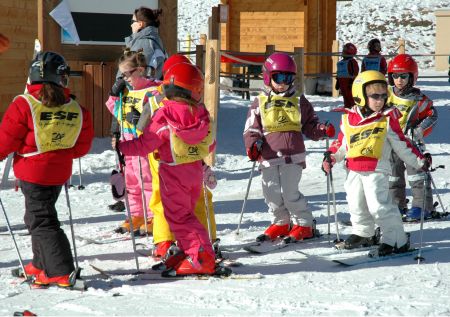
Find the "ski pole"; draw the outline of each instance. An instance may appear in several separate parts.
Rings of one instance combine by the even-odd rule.
[[[328,174],[327,175],[327,216],[328,234],[328,243],[330,244],[330,222],[330,178]],[[329,144],[329,139],[327,136],[326,141],[326,149],[328,152]]]
[[[147,203],[145,195],[144,185],[142,167],[141,158],[139,155],[138,159],[139,167],[140,178],[141,196],[143,207],[144,216],[145,228],[146,239],[149,240],[149,236],[147,224],[148,224],[148,218],[147,211],[148,213]]]
[[[337,214],[336,204],[335,191],[333,180],[333,177],[331,169],[330,168],[329,176],[331,187],[332,196],[333,204],[333,208],[335,221],[336,235],[336,242],[341,242],[338,225]]]
[[[207,195],[207,191],[205,182],[203,180],[203,190],[205,207],[205,211],[207,222],[208,232],[211,243],[213,243],[212,238],[212,232],[210,218],[209,203]]]
[[[239,234],[240,226],[242,221],[243,215],[245,208],[252,180],[254,172],[254,171],[257,161],[254,161],[252,167],[246,192],[242,207],[238,224],[236,232],[237,237]]]
[[[8,230],[13,241],[15,248],[19,261],[21,267],[24,274],[26,280],[28,280],[28,277],[26,273],[22,258],[13,233],[6,211],[2,202],[1,197],[0,199],[0,203],[4,216],[6,220]]]
[[[73,246],[75,262],[75,269],[78,273],[79,271],[79,266],[77,252],[76,243],[73,225],[72,213],[71,208],[69,194],[68,188],[68,184],[67,181],[64,185],[66,200],[67,205],[69,213],[69,221]]]
[[[131,213],[127,190],[126,185],[125,175],[126,171],[125,164],[122,164],[119,156],[119,152],[118,145],[119,139],[116,139],[116,153],[119,163],[119,168],[123,175],[124,179],[125,188],[124,195],[125,204],[130,226],[130,231],[133,249],[134,256],[136,264],[137,274],[140,273],[138,257],[137,256],[136,244],[135,240],[134,229]],[[120,123],[121,137],[122,139],[124,135],[123,118],[124,113],[123,112],[123,96],[120,92],[120,118],[121,124]]]
[[[424,218],[426,203],[426,198],[425,200],[426,194],[426,186],[428,182],[429,176],[430,178],[429,171],[425,172],[424,182],[423,195],[423,202],[420,219],[420,242],[419,246],[418,255],[414,258],[416,259],[418,264],[421,264],[419,263],[425,259],[421,256],[421,252],[423,244],[423,232]]]
[[[437,190],[437,188],[433,179],[430,173],[428,171],[428,178],[431,182],[431,185],[432,183],[434,189],[437,196],[442,209],[445,216],[449,215],[448,214],[443,204],[440,196]]]
[[[85,187],[86,186],[82,185],[82,173],[81,162],[81,158],[78,158],[79,168],[79,184],[78,189],[81,190],[85,189]]]

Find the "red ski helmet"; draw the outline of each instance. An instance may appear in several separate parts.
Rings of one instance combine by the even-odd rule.
[[[297,67],[295,62],[291,56],[285,53],[278,52],[270,55],[266,60],[263,65],[263,78],[265,86],[270,86],[272,74],[279,72],[296,74],[297,70]]]
[[[394,82],[392,76],[393,73],[410,73],[410,78],[409,83],[412,87],[416,84],[418,76],[418,66],[416,62],[412,56],[408,54],[399,54],[390,61],[388,65],[388,79],[389,85],[393,86]]]
[[[162,69],[162,73],[163,77],[164,75],[170,68],[176,64],[181,63],[186,63],[191,64],[191,61],[184,55],[179,54],[175,54],[171,56],[164,62],[164,64]]]
[[[177,63],[168,69],[164,76],[163,83],[164,94],[170,99],[172,97],[180,97],[190,99],[198,103],[202,98],[204,86],[204,80],[203,75],[199,69],[196,66],[189,63]]]
[[[342,53],[344,55],[350,55],[352,56],[357,54],[357,49],[355,45],[351,43],[347,43],[343,46]]]

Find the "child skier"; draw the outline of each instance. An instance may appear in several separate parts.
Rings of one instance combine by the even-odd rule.
[[[175,244],[175,238],[164,216],[164,209],[161,200],[159,188],[159,174],[158,176],[159,163],[158,154],[157,151],[148,155],[151,174],[152,174],[152,194],[149,206],[154,215],[153,232],[153,240],[154,246],[153,257],[165,260],[168,250]],[[209,215],[209,222],[212,241],[216,240],[216,225],[212,198],[212,194],[209,189],[214,189],[216,185],[215,175],[208,165],[203,164],[204,184],[206,184],[206,188],[202,189],[199,198],[195,207],[195,215],[205,228],[208,229],[208,223],[206,209],[208,207]],[[144,106],[144,109],[139,121],[138,125],[146,126],[158,109],[164,106],[163,100],[166,99],[162,90],[162,85],[157,88],[159,93],[152,96]],[[164,63],[162,71],[163,75],[174,65],[180,63],[185,63],[192,64],[186,56],[178,54],[174,54]],[[207,196],[206,203],[204,196],[205,192]]]
[[[307,205],[307,201],[298,188],[305,164],[306,152],[302,134],[315,141],[325,137],[333,137],[335,133],[333,125],[329,124],[320,124],[312,106],[304,96],[296,92],[294,81],[297,69],[294,60],[286,53],[274,53],[268,57],[263,66],[263,74],[266,91],[255,98],[249,109],[243,135],[248,157],[253,161],[259,161],[262,175],[262,187],[265,200],[273,217],[272,223],[263,234],[257,237],[258,242],[283,236],[288,236],[295,241],[313,237],[313,216]]]
[[[120,136],[122,140],[130,140],[138,137],[141,132],[136,127],[138,121],[144,105],[148,100],[149,95],[155,93],[156,89],[160,83],[151,79],[145,77],[146,66],[147,67],[144,54],[140,51],[136,52],[126,49],[124,53],[119,60],[119,69],[123,77],[118,79],[111,89],[110,96],[106,103],[108,109],[119,122],[124,135]],[[153,215],[149,209],[147,212],[147,224],[145,224],[144,209],[147,207],[143,205],[141,182],[142,180],[144,187],[144,194],[146,205],[150,201],[151,193],[151,175],[147,158],[129,157],[125,157],[126,170],[125,181],[130,205],[131,219],[133,227],[136,233],[145,234],[146,230],[151,234],[153,225]],[[130,232],[130,219],[126,219],[119,227],[116,231],[121,233]],[[117,140],[113,136],[112,144],[114,148]]]
[[[387,104],[397,107],[402,114],[400,125],[405,135],[412,143],[422,147],[422,150],[426,150],[423,138],[429,135],[437,121],[438,115],[432,101],[417,88],[413,87],[416,83],[418,75],[418,67],[416,62],[413,57],[407,54],[400,54],[390,61],[388,67],[388,78],[389,84],[393,89]],[[415,221],[420,220],[424,201],[425,199],[425,207],[424,214],[425,218],[429,218],[433,209],[433,204],[432,191],[430,181],[428,181],[425,187],[425,198],[424,195],[424,178],[425,173],[420,169],[415,169],[405,163],[393,152],[392,157],[393,170],[390,179],[390,187],[392,196],[399,209],[404,216],[406,221]],[[407,208],[405,186],[406,188],[405,175],[406,170],[413,197],[411,210]],[[425,157],[431,162],[431,155],[425,152]]]
[[[369,70],[375,70],[380,72],[386,75],[387,69],[387,63],[385,57],[380,54],[381,50],[381,44],[379,39],[376,38],[369,41],[367,47],[369,51],[368,55],[364,57],[361,66],[361,72]]]
[[[390,158],[392,150],[408,164],[417,169],[421,168],[428,169],[428,163],[417,150],[405,139],[398,122],[401,113],[395,108],[386,106],[386,101],[388,97],[387,83],[383,74],[376,71],[366,71],[357,76],[353,85],[352,93],[356,104],[352,109],[346,109],[341,121],[341,130],[336,141],[331,146],[325,154],[323,165],[324,170],[327,174],[335,163],[346,159],[346,166],[349,171],[345,183],[348,205],[352,223],[352,233],[344,242],[344,248],[351,249],[374,244],[374,235],[375,223],[380,227],[382,235],[378,251],[381,256],[396,253],[407,252],[409,246],[400,215],[393,203],[388,189],[389,175],[391,171]]]
[[[10,153],[15,152],[14,163],[14,174],[20,181],[20,186],[25,198],[25,212],[24,221],[31,235],[33,258],[25,267],[25,273],[34,279],[34,284],[45,285],[53,284],[63,287],[69,287],[73,285],[76,276],[70,244],[65,233],[61,228],[55,205],[63,185],[71,176],[73,159],[81,157],[88,153],[94,136],[90,113],[71,98],[69,89],[67,88],[70,69],[62,56],[52,52],[39,52],[30,65],[29,76],[30,84],[27,84],[27,93],[16,97],[6,111],[0,126],[0,161]]]
[[[174,64],[165,74],[163,82],[164,93],[167,99],[161,102],[165,105],[159,109],[152,118],[150,125],[138,139],[119,143],[119,150],[125,155],[138,155],[146,157],[148,153],[158,150],[159,166],[160,195],[165,217],[182,253],[175,255],[176,261],[167,261],[168,270],[165,274],[187,275],[192,274],[212,274],[216,273],[214,252],[206,230],[198,220],[194,213],[194,209],[201,192],[203,175],[202,160],[213,148],[215,143],[210,130],[210,123],[209,114],[204,105],[200,103],[203,92],[203,74],[193,65],[185,63]]]
[[[344,100],[344,107],[349,108],[353,107],[355,103],[352,96],[351,90],[354,79],[359,73],[359,67],[357,62],[354,57],[357,53],[357,49],[355,45],[351,43],[346,43],[343,48],[342,53],[342,60],[337,63],[337,69],[336,82],[335,89],[339,90]]]

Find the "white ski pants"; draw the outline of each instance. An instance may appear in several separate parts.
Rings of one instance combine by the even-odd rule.
[[[377,172],[359,172],[349,171],[345,184],[345,189],[347,194],[347,198],[352,224],[352,233],[364,237],[370,237],[374,235],[375,224],[380,227],[382,236],[380,242],[393,246],[402,247],[407,241],[398,207],[393,204],[389,189],[389,175]]]
[[[273,223],[278,225],[289,224],[292,218],[293,223],[302,226],[312,226],[313,220],[312,214],[308,209],[307,201],[304,196],[299,190],[299,183],[301,178],[303,167],[297,164],[282,164],[261,169],[262,177],[262,188],[265,201],[269,208],[269,212],[273,215]]]

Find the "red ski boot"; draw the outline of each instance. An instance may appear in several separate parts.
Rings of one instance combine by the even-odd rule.
[[[47,285],[56,285],[60,287],[71,287],[72,283],[70,279],[70,274],[62,275],[61,276],[49,277],[46,275],[44,271],[43,271],[38,275],[36,276],[34,281],[33,284],[42,285],[46,286]]]
[[[303,240],[305,239],[312,238],[313,236],[313,228],[304,226],[294,225],[290,231],[289,234],[289,236],[292,240],[297,241]]]
[[[175,268],[176,276],[191,275],[212,275],[216,272],[215,256],[208,253],[204,251],[199,251],[198,256],[198,263],[199,264],[195,265],[192,260],[189,256],[187,257]]]
[[[25,272],[27,276],[36,276],[40,274],[43,270],[38,268],[34,266],[32,262],[31,262],[24,266]]]
[[[282,225],[271,224],[265,231],[264,234],[259,235],[256,239],[257,241],[274,240],[279,237],[286,236],[289,234],[289,230],[290,224]]]
[[[156,244],[156,248],[153,251],[153,252],[152,256],[155,258],[164,258],[166,255],[168,250],[171,246],[173,242],[174,241],[164,241]]]

